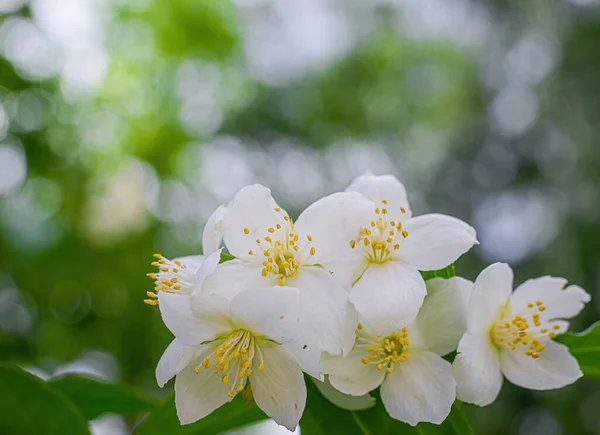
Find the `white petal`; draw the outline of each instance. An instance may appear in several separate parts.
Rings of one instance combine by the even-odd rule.
[[[220,375],[215,375],[212,369],[202,370],[196,375],[194,367],[201,364],[203,357],[209,354],[208,346],[204,346],[202,350],[199,352],[200,356],[196,361],[186,367],[176,376],[175,385],[175,402],[178,416],[181,423],[186,424],[192,423],[206,416],[230,400],[228,393],[230,386],[222,383]]]
[[[326,374],[329,374],[329,381],[336,389],[346,394],[357,396],[363,395],[377,388],[382,383],[385,376],[385,370],[377,370],[376,364],[362,364],[362,358],[369,355],[366,349],[358,348],[345,357],[323,353],[321,360],[321,366]]]
[[[482,271],[475,281],[468,308],[467,328],[469,332],[476,333],[484,331],[488,331],[499,312],[499,308],[505,305],[511,295],[513,278],[513,273],[510,267],[504,263],[494,263]]]
[[[422,304],[426,291],[425,283],[419,272],[412,265],[398,261],[389,261],[382,264],[372,263],[350,291],[350,299],[360,314],[378,335],[384,336],[409,324],[416,316],[418,311]]]
[[[204,260],[205,255],[194,255],[190,256],[179,257],[172,260],[174,261],[179,260],[191,273],[195,275],[195,274],[202,264]]]
[[[387,175],[377,176],[367,172],[354,180],[346,189],[346,191],[357,191],[373,201],[377,207],[381,206],[382,199],[388,202],[384,205],[389,211],[389,216],[393,219],[405,219],[411,217],[411,212],[408,201],[405,187],[397,178],[392,175]],[[404,208],[406,212],[402,214],[400,207]]]
[[[591,300],[590,295],[580,287],[573,285],[564,288],[567,282],[566,279],[547,276],[528,280],[515,289],[511,297],[513,312],[517,313],[522,310],[527,309],[527,303],[530,302],[542,301],[546,309],[543,313],[543,318],[550,319],[561,318],[566,319],[574,317],[583,309],[585,304]]]
[[[166,293],[166,292],[158,292],[159,307],[163,321],[169,330],[182,342],[188,346],[195,346],[210,338],[203,329],[203,323],[192,313],[190,301],[190,296],[186,295]]]
[[[390,416],[413,426],[420,422],[428,422],[439,424],[449,415],[451,407],[455,399],[456,383],[452,375],[451,364],[434,353],[419,350],[410,352],[410,356],[405,362],[395,365],[393,373],[387,376],[381,387],[381,395],[384,405]]]
[[[288,224],[283,217],[288,215],[282,210],[278,212],[274,210],[280,208],[272,197],[270,189],[258,184],[242,188],[228,206],[223,221],[223,235],[225,244],[232,255],[239,258],[246,259],[250,257],[248,251],[257,249],[256,238],[263,239],[268,233],[268,228],[275,228],[278,223],[286,228]]]
[[[546,390],[564,387],[574,382],[583,376],[577,361],[569,352],[567,347],[553,341],[548,341],[538,359],[534,359],[523,354],[504,349],[500,352],[502,372],[511,383],[528,389],[539,390]]]
[[[462,221],[450,216],[439,214],[426,214],[409,219],[402,225],[409,234],[401,245],[400,255],[420,270],[438,270],[450,265],[477,243],[475,229]]]
[[[369,266],[369,262],[361,252],[356,251],[342,255],[341,255],[334,260],[322,263],[323,267],[330,271],[337,282],[345,289],[349,290],[352,286],[363,274]]]
[[[296,276],[287,280],[287,284],[298,288],[300,297],[300,313],[299,340],[304,340],[304,344],[311,344],[319,350],[336,354],[342,352],[347,353],[354,344],[356,327],[358,322],[356,310],[348,300],[348,293],[333,278],[329,272],[319,266],[302,267]]]
[[[459,343],[458,352],[453,364],[453,375],[457,383],[457,399],[481,406],[485,406],[493,402],[501,390],[503,379],[500,369],[498,350],[491,341],[489,334],[475,334],[466,333]]]
[[[291,431],[295,430],[305,407],[306,397],[306,388],[302,372],[293,358],[281,346],[261,341],[260,348],[264,361],[264,371],[258,371],[259,360],[255,357],[253,361],[253,373],[250,377],[253,395],[255,402],[265,413],[279,424],[284,426]]]
[[[280,343],[294,339],[298,333],[300,307],[298,289],[290,287],[275,287],[247,290],[238,294],[231,302],[230,310],[237,327],[249,330],[259,335],[265,336]]]
[[[203,262],[201,262],[195,273],[194,283],[191,290],[193,294],[199,292],[203,285],[205,281],[210,275],[214,273],[219,264],[221,255],[221,248],[206,257]]]
[[[299,235],[303,236],[310,235],[313,239],[311,243],[315,248],[314,263],[319,263],[325,265],[330,262],[338,261],[340,257],[351,256],[356,256],[355,251],[350,247],[349,242],[357,237],[362,226],[368,226],[374,215],[374,203],[362,195],[354,192],[347,193],[336,193],[323,198],[317,201],[304,210],[295,223],[295,228]]]
[[[158,385],[162,388],[168,381],[186,367],[194,358],[199,349],[197,346],[185,346],[182,342],[175,338],[166,349],[158,363],[155,373]]]
[[[437,278],[426,281],[427,294],[415,320],[408,328],[408,333],[411,344],[428,350],[442,356],[456,349],[460,339],[466,331],[467,303],[473,287],[473,283],[460,277],[454,277],[450,279]]]
[[[193,300],[195,304],[194,310],[194,314],[196,321],[197,334],[202,337],[202,342],[212,340],[216,337],[232,331],[237,328],[230,313],[229,300],[220,295],[214,294],[201,294],[196,296]]]
[[[283,344],[283,348],[291,354],[297,361],[302,371],[313,377],[323,381],[324,379],[324,373],[320,365],[320,361],[322,352],[312,345],[308,345],[303,342],[306,340],[300,340],[296,339]]]
[[[261,276],[261,270],[262,266],[236,259],[234,259],[218,265],[212,274],[208,275],[202,283],[194,286],[194,290],[192,294],[192,305],[196,307],[195,298],[200,294],[218,294],[225,297],[230,300],[242,291],[253,288],[261,288],[267,286],[274,285],[277,280],[267,280]],[[201,281],[197,278],[198,283]]]
[[[204,227],[202,237],[203,255],[209,255],[219,249],[223,236],[223,222],[226,212],[225,206],[221,205],[211,214]]]

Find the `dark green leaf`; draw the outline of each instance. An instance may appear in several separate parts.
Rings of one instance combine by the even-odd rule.
[[[314,384],[307,380],[308,397],[306,407],[300,425],[303,435],[313,435],[362,434],[366,435],[395,434],[409,435],[413,434],[438,435],[468,435],[473,433],[466,419],[461,411],[458,403],[454,404],[448,418],[440,425],[422,423],[414,427],[408,425],[392,418],[388,415],[381,401],[377,399],[377,404],[369,409],[360,411],[345,411],[335,406],[322,396]]]
[[[149,416],[136,428],[135,435],[214,435],[231,429],[239,428],[268,418],[254,403],[246,404],[240,394],[231,402],[218,409],[208,416],[195,423],[187,425],[181,425],[177,417],[174,400],[174,395],[170,395],[158,408],[151,412]]]
[[[107,383],[87,377],[76,375],[66,375],[66,376],[50,380],[49,384],[55,388],[63,392],[81,411],[88,420],[91,420],[106,412],[122,414],[132,414],[146,412],[151,410],[158,406],[158,401],[135,389],[111,383]]]
[[[13,365],[0,363],[0,433],[4,435],[66,435],[89,435],[89,429],[86,420],[76,406],[59,391],[40,379]]]
[[[220,255],[220,259],[219,263],[224,263],[224,262],[232,260],[236,258],[236,257],[230,254],[223,252],[222,251]]]
[[[577,334],[570,333],[557,337],[556,341],[563,343],[568,347],[571,353],[578,361],[581,369],[585,377],[600,380],[600,322],[596,322],[584,332]]]
[[[435,278],[442,278],[447,279],[456,276],[456,273],[454,264],[450,264],[450,265],[443,269],[431,271],[422,271],[421,274],[425,281]]]

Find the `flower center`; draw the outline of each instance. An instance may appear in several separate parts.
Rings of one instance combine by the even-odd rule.
[[[376,215],[376,219],[371,221],[369,227],[361,227],[357,238],[350,240],[349,244],[352,249],[360,250],[370,263],[383,263],[387,261],[391,258],[393,252],[400,249],[400,242],[408,236],[408,232],[402,229],[402,222],[388,219],[388,210],[385,208],[388,203],[385,199],[381,201],[382,206],[374,209]],[[402,206],[400,210],[402,214],[407,212]]]
[[[560,324],[555,324],[551,325],[545,321],[540,319],[540,314],[547,310],[542,301],[538,301],[533,302],[529,302],[526,309],[514,316],[500,316],[500,319],[495,322],[490,331],[492,339],[496,346],[506,348],[519,353],[522,353],[535,359],[539,358],[545,347],[544,342],[557,336],[557,332],[560,328]]]
[[[247,378],[252,374],[252,363],[254,358],[259,358],[258,371],[264,371],[264,360],[256,339],[250,331],[241,329],[232,332],[229,337],[216,347],[214,351],[208,356],[204,358],[201,364],[195,367],[196,374],[199,374],[203,368],[208,370],[212,368],[214,375],[221,375],[221,383],[226,384],[232,383],[227,395],[232,398],[236,395],[235,394],[244,390]]]
[[[316,253],[316,247],[311,247],[312,237],[306,234],[307,242],[300,242],[299,236],[294,230],[294,226],[292,221],[287,215],[283,215],[283,224],[277,223],[275,227],[271,227],[266,230],[269,234],[260,239],[256,238],[257,250],[249,250],[248,254],[252,256],[259,256],[261,263],[263,267],[261,271],[262,276],[266,278],[276,277],[280,286],[285,286],[285,279],[295,276],[303,263]],[[243,231],[245,235],[252,235],[250,229],[246,227]],[[274,209],[277,213],[282,213],[281,209],[278,207]]]
[[[194,272],[189,270],[180,260],[170,260],[164,257],[160,254],[154,254],[156,260],[150,264],[159,269],[157,273],[149,273],[146,275],[155,281],[155,285],[154,289],[156,292],[161,291],[169,293],[189,294],[195,278]],[[145,299],[144,302],[149,305],[157,305],[158,302],[156,293],[148,291],[147,294],[150,299]]]
[[[359,322],[356,334],[356,340],[354,348],[366,348],[369,355],[361,359],[363,364],[375,364],[378,370],[385,368],[388,374],[392,373],[395,364],[404,362],[408,357],[408,347],[410,343],[406,328],[395,332],[384,338],[365,332],[362,326]]]

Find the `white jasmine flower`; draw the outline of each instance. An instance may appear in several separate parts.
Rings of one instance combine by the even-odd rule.
[[[231,298],[245,289],[275,285],[294,287],[299,290],[300,323],[297,340],[288,344],[288,348],[299,360],[304,370],[314,376],[320,376],[318,362],[322,351],[333,353],[348,352],[353,344],[357,313],[349,301],[347,292],[320,263],[319,253],[312,235],[313,227],[306,225],[295,225],[285,211],[281,209],[272,197],[269,189],[260,185],[251,185],[239,191],[224,213],[222,228],[225,246],[236,259],[222,263],[192,296],[193,306],[201,309],[201,304],[194,301],[196,296],[201,297],[206,294],[215,293]]]
[[[189,296],[192,290],[196,275],[205,257],[208,256],[218,250],[222,237],[222,221],[225,215],[226,210],[224,206],[219,206],[210,216],[203,230],[203,237],[202,242],[204,255],[198,255],[181,257],[171,260],[159,254],[154,254],[155,260],[150,264],[158,268],[157,273],[149,273],[146,275],[155,281],[154,292],[150,291],[147,292],[148,299],[143,302],[149,305],[158,305],[157,293],[162,291],[170,293]]]
[[[175,375],[175,399],[178,417],[183,424],[191,423],[206,416],[247,388],[247,382],[256,403],[267,415],[291,431],[295,430],[305,405],[306,389],[302,372],[296,360],[283,348],[282,343],[294,338],[298,330],[299,297],[297,289],[286,287],[271,287],[240,292],[230,301],[225,297],[214,294],[205,295],[198,299],[201,308],[192,313],[188,298],[166,292],[159,292],[159,305],[166,325],[177,337],[166,350],[157,367],[156,376],[161,386]]]
[[[457,356],[453,365],[453,372],[458,384],[457,395],[460,400],[483,406],[492,403],[500,392],[504,376],[512,383],[528,389],[541,390],[559,388],[572,383],[582,376],[576,359],[571,356],[566,346],[551,340],[568,329],[568,324],[565,320],[578,314],[591,297],[580,287],[572,285],[565,288],[567,280],[548,276],[527,280],[512,293],[513,274],[509,265],[496,263],[483,270],[475,282],[468,309],[467,332],[460,341]]]
[[[337,193],[324,198],[309,206],[298,219],[297,225],[311,228],[316,251],[320,253],[320,263],[333,272],[335,278],[350,290],[350,299],[358,311],[378,334],[385,335],[399,328],[414,319],[426,293],[425,283],[419,271],[440,269],[446,267],[477,243],[474,229],[462,221],[446,215],[432,214],[413,217],[408,202],[405,189],[401,182],[391,175],[377,176],[366,174],[356,179],[347,189],[346,193]]]
[[[448,415],[455,398],[456,383],[452,376],[451,364],[441,357],[454,350],[466,327],[466,304],[473,284],[468,281],[457,277],[448,280],[434,279],[427,282],[428,293],[416,318],[407,327],[394,331],[386,336],[377,335],[367,323],[359,323],[354,350],[345,358],[324,353],[321,362],[324,371],[330,375],[329,380],[334,387],[344,393],[359,396],[365,394],[381,385],[381,397],[386,410],[394,418],[414,426],[420,422],[430,422],[440,424]]]

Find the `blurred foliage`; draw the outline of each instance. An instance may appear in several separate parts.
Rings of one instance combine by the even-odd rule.
[[[472,280],[489,261],[506,260],[514,266],[517,281],[548,274],[566,277],[589,291],[594,298],[572,327],[580,331],[600,317],[600,224],[600,158],[598,112],[600,10],[594,1],[561,0],[524,2],[518,0],[391,2],[328,2],[287,5],[276,1],[170,1],[60,2],[55,14],[40,0],[28,2],[0,17],[0,359],[49,375],[84,369],[163,398],[172,388],[157,389],[153,368],[171,338],[156,310],[143,305],[153,251],[173,256],[201,253],[200,232],[209,213],[245,183],[258,181],[270,186],[278,200],[294,215],[320,196],[341,189],[361,171],[396,172],[405,183],[415,212],[439,211],[463,218],[477,226],[481,246],[456,262],[457,273]],[[532,392],[505,385],[498,401],[485,409],[462,405],[477,433],[600,433],[600,390],[597,381],[583,380],[560,391]]]

